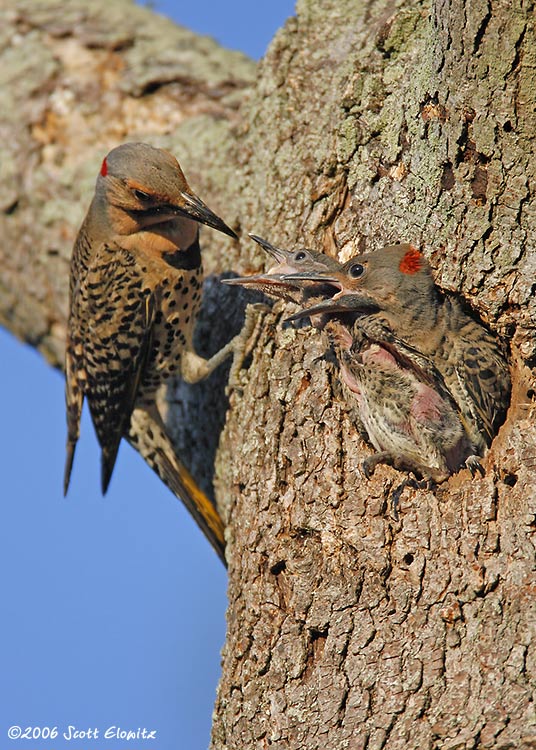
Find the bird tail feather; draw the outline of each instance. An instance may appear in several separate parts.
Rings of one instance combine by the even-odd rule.
[[[211,544],[225,566],[226,565],[224,527],[222,520],[213,504],[208,497],[198,486],[191,474],[178,458],[169,438],[164,429],[160,419],[156,420],[147,411],[137,408],[132,415],[128,440],[171,491],[182,501]]]

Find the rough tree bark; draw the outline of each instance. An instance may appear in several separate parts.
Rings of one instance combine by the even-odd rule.
[[[62,366],[68,256],[103,151],[126,138],[146,139],[175,151],[197,191],[240,232],[253,231],[283,245],[310,244],[342,257],[398,240],[422,245],[442,288],[459,292],[509,344],[514,388],[509,414],[486,460],[486,477],[474,479],[464,470],[434,492],[405,489],[398,521],[391,516],[389,498],[401,475],[384,466],[367,482],[356,469],[368,449],[359,436],[351,410],[334,392],[332,370],[320,357],[326,344],[320,333],[283,327],[281,303],[266,315],[260,337],[230,401],[223,430],[225,399],[206,389],[177,387],[168,395],[169,419],[181,448],[187,443],[176,416],[197,420],[193,433],[197,447],[188,457],[195,474],[208,485],[206,466],[215,451],[214,493],[228,526],[229,586],[228,634],[213,728],[213,748],[450,748],[536,748],[535,681],[536,378],[535,218],[536,45],[532,1],[298,0],[297,14],[276,37],[257,72],[249,61],[123,2],[13,2],[4,4],[0,32],[1,222],[0,321],[40,349],[54,366]],[[223,237],[204,234],[208,271],[256,271],[264,262],[247,238],[238,249]],[[202,344],[216,345],[237,322],[243,304],[211,283],[202,328]]]

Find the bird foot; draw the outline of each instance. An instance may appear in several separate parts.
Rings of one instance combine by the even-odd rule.
[[[366,458],[362,463],[362,471],[367,479],[371,478],[376,468],[380,464],[386,464],[391,466],[399,471],[411,472],[420,477],[426,485],[422,485],[428,487],[434,484],[440,484],[448,478],[448,474],[443,470],[425,465],[411,459],[397,456],[386,451],[380,452]]]
[[[465,464],[466,468],[468,468],[473,478],[474,478],[478,472],[483,478],[485,475],[485,471],[480,460],[480,457],[476,455],[471,455],[466,459]]]
[[[391,508],[392,516],[395,521],[399,521],[399,514],[398,510],[400,499],[404,489],[408,487],[415,489],[430,489],[435,483],[428,478],[419,480],[414,477],[406,477],[392,492],[390,497],[391,503]]]
[[[377,453],[364,459],[361,464],[361,469],[366,479],[371,479],[377,466],[383,463],[392,465],[392,457],[387,453],[383,452],[381,453]]]
[[[398,506],[403,490],[407,487],[429,490],[447,479],[448,475],[443,471],[434,467],[430,467],[408,459],[403,459],[388,452],[380,452],[365,458],[361,465],[363,473],[367,479],[371,478],[378,464],[387,464],[400,471],[409,471],[421,477],[420,479],[415,476],[408,476],[394,489],[390,496],[392,517],[395,521],[399,520]]]

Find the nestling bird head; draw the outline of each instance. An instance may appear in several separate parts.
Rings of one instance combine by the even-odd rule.
[[[293,250],[287,250],[274,246],[262,238],[253,234],[248,235],[277,261],[277,265],[270,268],[267,274],[288,274],[292,273],[336,270],[340,266],[337,261],[324,253],[308,248],[303,247]]]
[[[110,151],[103,161],[96,184],[95,203],[104,211],[114,233],[127,235],[182,218],[208,225],[236,239],[235,233],[192,192],[176,158],[169,152],[146,144],[133,142],[123,144]]]
[[[342,266],[339,273],[334,274],[332,283],[340,289],[339,295],[350,293],[361,293],[369,296],[384,309],[403,303],[412,303],[415,297],[428,296],[434,288],[434,284],[429,265],[423,255],[411,244],[399,244],[385,247],[375,252],[352,258]]]
[[[390,323],[403,325],[410,319],[414,320],[432,311],[437,293],[429,265],[423,255],[410,244],[400,244],[386,247],[375,252],[353,257],[332,273],[304,273],[283,275],[285,280],[295,284],[315,282],[322,290],[323,301],[292,315],[288,320],[298,320],[312,314],[340,312],[359,314],[369,314],[381,311]],[[329,295],[325,293],[327,284],[338,291]]]
[[[339,290],[323,303],[325,310],[334,305],[339,309],[338,301],[345,306],[357,311],[362,307],[364,311],[374,308],[386,311],[397,311],[406,306],[415,306],[428,301],[436,293],[429,265],[423,255],[414,247],[408,244],[400,244],[386,247],[375,252],[353,257],[332,273],[303,273],[284,275],[286,281],[295,283],[312,282],[324,285],[328,284]]]
[[[300,301],[307,286],[314,286],[309,282],[294,284],[283,277],[288,274],[305,273],[325,273],[337,270],[340,266],[339,262],[324,253],[303,247],[293,250],[287,250],[275,246],[257,235],[248,235],[278,262],[265,273],[248,276],[222,280],[222,283],[230,285],[239,285],[255,289],[274,297],[296,301],[296,292]]]

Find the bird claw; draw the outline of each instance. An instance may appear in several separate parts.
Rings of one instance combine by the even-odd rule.
[[[435,484],[440,484],[448,478],[448,474],[440,469],[411,461],[393,455],[388,452],[381,452],[368,457],[363,460],[361,467],[363,473],[367,479],[371,478],[378,464],[382,463],[391,466],[395,469],[402,472],[411,472],[417,476],[411,480],[414,486],[419,489],[431,489]],[[417,477],[419,474],[422,478],[419,480]]]
[[[366,479],[371,479],[375,471],[376,467],[380,462],[377,457],[378,456],[373,455],[368,457],[362,461],[361,465],[361,469]]]
[[[465,464],[466,468],[470,471],[473,478],[475,477],[477,473],[480,473],[481,477],[485,477],[485,471],[483,467],[479,457],[475,455],[471,455],[466,459]]]

